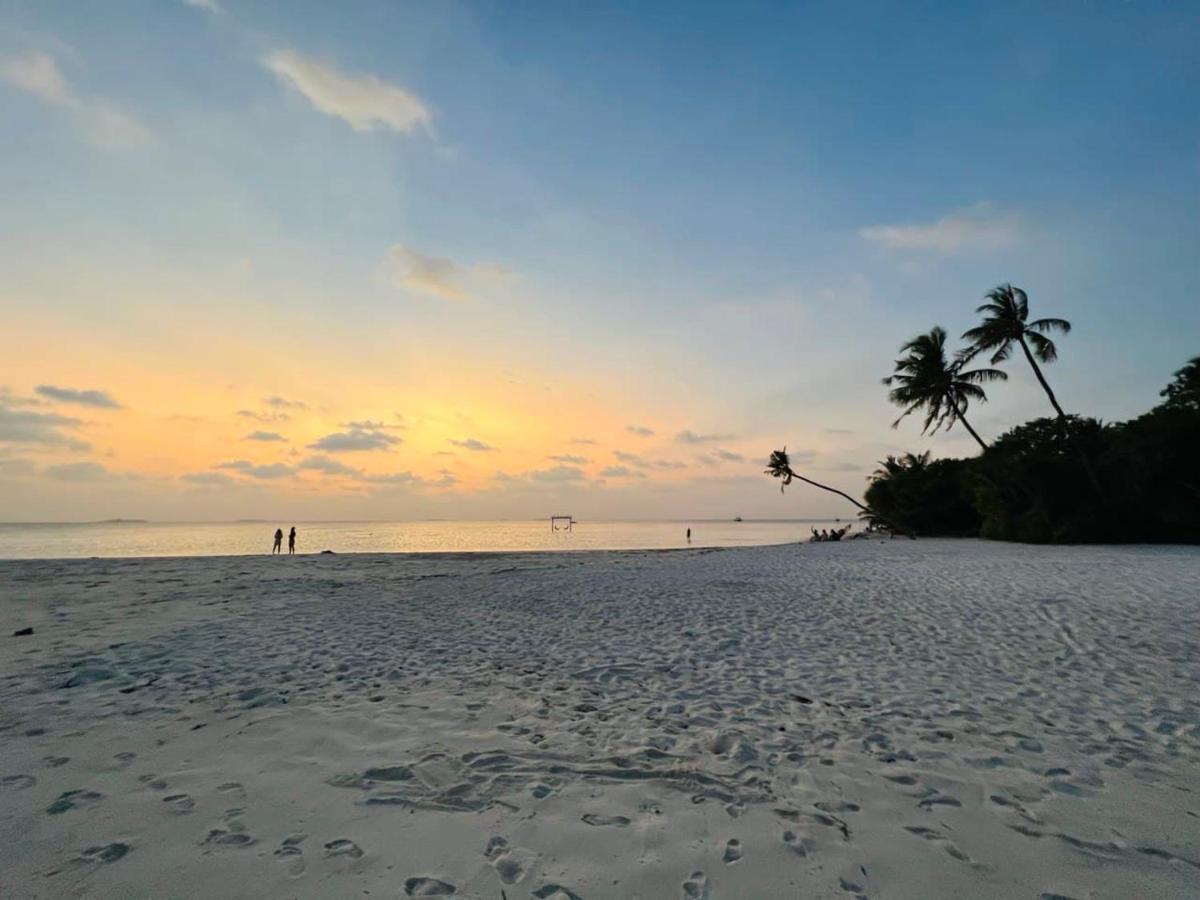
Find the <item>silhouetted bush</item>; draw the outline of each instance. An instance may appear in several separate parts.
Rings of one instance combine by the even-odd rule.
[[[1146,541],[1200,543],[1200,356],[1179,371],[1162,394],[1166,400],[1149,413],[1125,423],[1105,425],[1094,419],[1076,417],[1035,419],[1002,435],[977,458],[930,460],[928,454],[887,459],[873,477],[864,497],[870,508],[921,535],[977,535],[992,539],[1041,543]],[[1090,484],[1079,453],[1091,460],[1103,492],[1099,497]]]

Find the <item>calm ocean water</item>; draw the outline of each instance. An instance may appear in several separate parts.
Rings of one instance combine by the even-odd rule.
[[[527,521],[316,522],[160,523],[127,522],[72,524],[0,524],[0,558],[47,558],[236,555],[270,553],[275,527],[297,526],[297,553],[313,553],[328,549],[339,553],[374,552],[563,551],[609,549],[661,549],[687,547],[686,530],[692,528],[692,547],[764,545],[793,542],[808,538],[811,527],[831,527],[829,520],[753,521],[580,521],[569,531],[553,531],[547,520]]]

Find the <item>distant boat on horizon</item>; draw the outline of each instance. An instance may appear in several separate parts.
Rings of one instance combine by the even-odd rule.
[[[735,516],[733,520],[735,522],[742,522],[743,518],[740,516]]]

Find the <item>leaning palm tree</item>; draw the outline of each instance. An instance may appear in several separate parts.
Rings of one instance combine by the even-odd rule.
[[[1060,318],[1044,318],[1028,321],[1028,298],[1025,291],[1010,284],[1002,284],[986,294],[987,302],[979,306],[975,312],[984,314],[983,322],[965,332],[962,337],[971,344],[963,357],[964,361],[989,352],[992,365],[1010,359],[1015,345],[1020,347],[1056,413],[1060,430],[1075,448],[1091,485],[1097,496],[1104,496],[1091,462],[1073,435],[1069,420],[1037,363],[1049,364],[1057,359],[1057,347],[1047,335],[1057,332],[1068,334],[1072,328],[1070,322]]]
[[[948,429],[958,420],[985,451],[988,446],[968,422],[965,414],[970,401],[986,402],[986,394],[980,384],[1006,379],[1007,375],[1000,370],[989,368],[965,370],[966,357],[959,353],[953,361],[948,361],[945,348],[946,332],[940,327],[934,327],[929,333],[920,335],[905,343],[899,350],[906,355],[895,361],[895,374],[883,379],[883,383],[892,387],[888,399],[905,410],[893,424],[894,429],[907,415],[924,408],[926,415],[921,434],[934,433],[944,425]]]
[[[823,490],[839,495],[854,505],[861,511],[870,517],[878,520],[897,532],[903,534],[905,530],[897,526],[874,510],[856,500],[848,494],[838,489],[822,484],[797,473],[791,468],[786,448],[772,451],[765,474],[781,479],[781,492],[794,480],[798,480]]]
[[[1066,415],[1037,363],[1051,363],[1057,359],[1057,348],[1047,334],[1058,332],[1066,335],[1071,329],[1070,321],[1059,318],[1044,318],[1028,321],[1028,298],[1026,292],[1009,284],[1003,284],[985,295],[988,302],[978,307],[976,312],[985,314],[981,324],[965,332],[962,337],[971,343],[965,357],[969,359],[984,353],[990,353],[992,365],[1010,359],[1014,345],[1019,345],[1061,421],[1066,420]]]

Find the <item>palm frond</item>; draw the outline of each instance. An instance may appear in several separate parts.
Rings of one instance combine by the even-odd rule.
[[[1057,359],[1057,352],[1056,347],[1053,341],[1036,332],[1029,332],[1026,336],[1028,343],[1032,345],[1034,354],[1039,361],[1047,363],[1052,362]]]
[[[1069,321],[1064,319],[1051,317],[1039,319],[1029,323],[1027,327],[1032,331],[1044,334],[1056,331],[1066,334],[1070,332],[1072,327]]]

